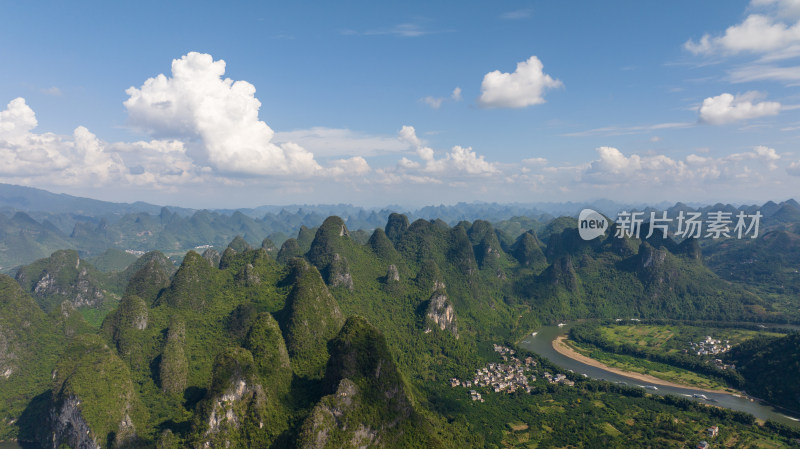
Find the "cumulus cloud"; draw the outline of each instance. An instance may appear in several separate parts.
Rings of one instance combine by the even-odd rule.
[[[695,186],[707,186],[712,183],[740,182],[744,179],[763,182],[774,176],[768,173],[776,170],[782,157],[775,149],[764,146],[757,146],[748,151],[717,157],[690,154],[683,160],[676,159],[663,154],[651,153],[642,155],[634,154],[627,156],[615,147],[600,147],[596,149],[598,159],[591,162],[581,174],[581,182],[593,184],[611,184],[643,187],[647,185],[671,185],[683,188]],[[791,175],[797,166],[793,164],[786,168]],[[760,169],[752,162],[760,162],[766,170]]]
[[[193,52],[173,61],[171,78],[161,74],[147,80],[139,88],[131,87],[125,91],[130,97],[123,103],[128,110],[130,125],[157,138],[173,138],[186,141],[192,157],[211,166],[219,172],[258,175],[276,175],[287,174],[310,175],[321,170],[312,153],[291,142],[278,145],[272,142],[274,131],[257,117],[261,103],[255,96],[255,86],[245,81],[234,81],[223,77],[226,65],[223,60],[214,61],[211,55]]]
[[[416,147],[423,145],[416,135],[415,128],[411,126],[404,125],[398,133],[398,137],[401,141]]]
[[[543,63],[535,56],[531,56],[527,61],[519,62],[514,73],[504,73],[497,70],[488,73],[484,76],[481,87],[481,94],[478,100],[480,106],[490,108],[519,108],[544,103],[544,94],[546,90],[564,86],[561,81],[553,78],[543,72]]]
[[[729,93],[724,93],[714,97],[709,97],[704,100],[699,110],[699,120],[704,123],[715,125],[719,125],[767,116],[773,116],[779,114],[782,105],[778,102],[765,101],[756,103],[757,99],[763,96],[757,92],[749,92],[742,95],[736,96]]]
[[[4,160],[0,171],[0,175],[9,178],[30,178],[45,177],[50,183],[66,185],[80,183],[102,184],[114,176],[118,176],[127,170],[119,157],[106,151],[103,143],[85,127],[80,126],[75,129],[72,136],[62,136],[51,133],[38,134],[33,132],[38,123],[35,113],[27,104],[24,98],[19,97],[9,102],[5,110],[0,111],[0,159]]]
[[[451,98],[455,101],[460,101],[462,98],[462,91],[460,87],[455,87],[451,94]]]
[[[788,47],[800,44],[800,23],[789,25],[777,21],[771,17],[757,14],[750,15],[740,24],[729,27],[722,36],[712,37],[706,34],[697,42],[690,40],[684,44],[684,48],[695,54],[710,54],[720,52],[726,54],[734,54],[742,52],[757,53],[764,53],[784,49]]]
[[[760,55],[763,60],[773,60],[784,59],[800,55],[800,20],[800,3],[796,0],[752,0],[748,6],[752,12],[740,23],[729,27],[720,35],[705,34],[697,41],[690,39],[684,43],[684,48],[691,53],[698,55],[733,55],[741,53]]]
[[[764,146],[755,146],[752,151],[739,153],[734,153],[722,159],[725,161],[737,161],[735,162],[746,160],[761,160],[770,170],[774,170],[778,168],[776,163],[781,157],[776,151],[775,149]]]
[[[362,157],[351,157],[353,158],[336,160],[331,162],[327,170],[328,174],[335,177],[350,176],[363,175],[367,173],[371,170],[366,160]]]
[[[431,148],[425,145],[423,141],[417,137],[415,128],[411,126],[403,126],[398,133],[398,140],[406,144],[415,150],[418,161],[413,160],[406,157],[401,158],[394,169],[381,169],[375,171],[381,178],[379,182],[388,183],[398,182],[405,180],[416,183],[430,182],[445,177],[484,176],[500,173],[500,169],[494,164],[485,160],[484,156],[478,154],[470,147],[455,146],[442,157],[437,159],[435,151]]]
[[[657,179],[666,176],[680,176],[685,170],[685,164],[674,160],[664,155],[641,156],[636,154],[626,156],[616,148],[604,146],[596,149],[599,159],[592,162],[585,174],[588,179],[598,182],[619,182],[641,176],[646,172],[648,177],[655,175]]]

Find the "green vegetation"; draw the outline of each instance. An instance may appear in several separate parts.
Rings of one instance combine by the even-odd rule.
[[[166,342],[163,353],[161,354],[159,364],[159,381],[162,391],[167,394],[177,394],[181,393],[186,389],[188,378],[188,364],[185,353],[185,345],[186,335],[185,324],[181,318],[177,317],[173,317],[169,325]]]
[[[800,333],[794,332],[786,336],[777,337],[763,336],[749,340],[737,346],[728,355],[727,359],[736,364],[737,368],[745,380],[745,387],[749,393],[796,412],[800,410],[800,383],[786,380],[800,372]]]
[[[73,304],[77,308],[87,307],[98,308],[108,311],[115,305],[119,293],[110,277],[94,268],[90,263],[80,259],[76,250],[61,250],[54,253],[49,257],[39,260],[30,265],[20,268],[16,276],[17,281],[33,296],[42,309],[48,312],[53,310],[66,300]]]
[[[77,407],[91,432],[90,437],[96,441],[105,441],[110,434],[111,440],[119,442],[135,437],[136,429],[143,429],[147,420],[147,411],[140,402],[133,385],[128,367],[112,351],[100,337],[92,335],[77,336],[65,350],[55,367],[52,393],[54,406],[63,413],[63,407]],[[69,429],[65,429],[65,434],[58,443],[65,442],[73,445],[75,440],[69,433]],[[72,398],[79,398],[75,403]]]
[[[100,255],[87,259],[91,264],[99,270],[106,273],[123,271],[137,260],[137,256],[116,248],[109,248]]]
[[[0,278],[0,367],[14,366],[10,378],[0,377],[0,436],[43,440],[55,432],[53,422],[34,428],[48,416],[66,416],[63,405],[76,403],[85,426],[102,447],[129,440],[147,447],[223,446],[236,447],[358,447],[371,444],[392,447],[621,447],[634,442],[655,442],[654,447],[691,445],[705,425],[720,424],[727,438],[748,444],[770,443],[783,448],[792,434],[784,428],[756,426],[750,416],[670,398],[651,397],[639,389],[627,389],[571,376],[574,387],[542,381],[543,370],[558,370],[540,359],[532,392],[508,394],[481,389],[485,402],[473,401],[465,388],[449,386],[449,378],[467,379],[487,363],[500,361],[491,344],[509,344],[541,324],[567,318],[636,316],[657,318],[764,319],[780,315],[767,300],[739,285],[723,281],[703,265],[694,242],[610,238],[587,243],[578,238],[573,219],[555,220],[550,227],[506,233],[481,220],[449,226],[443,220],[409,220],[393,213],[385,227],[368,234],[351,232],[340,217],[327,218],[318,229],[303,227],[277,251],[245,218],[233,214],[239,224],[223,254],[188,252],[177,270],[161,252],[147,253],[126,269],[110,276],[86,267],[86,273],[105,277],[122,299],[109,314],[100,307],[86,307],[102,325],[97,331],[68,303],[42,302],[49,314],[9,278]],[[639,334],[575,327],[585,338],[676,357],[684,355],[670,347],[688,332],[677,325],[667,332],[655,327]],[[63,259],[64,286],[81,283],[68,266],[89,264],[66,252],[52,257],[48,264]],[[21,270],[26,290],[47,267],[44,263]],[[166,211],[157,225],[171,229],[186,220]],[[192,217],[198,230],[216,219],[213,213],[197,213]],[[150,215],[128,225],[156,226]],[[724,334],[736,342],[750,338],[746,332]],[[752,350],[767,357],[769,348],[752,346]],[[60,441],[75,446],[66,436]]]
[[[590,345],[573,342],[567,343],[578,352],[611,367],[625,371],[649,375],[670,382],[705,389],[712,389],[723,390],[728,386],[716,379],[698,374],[691,371],[663,363],[621,354],[617,354],[604,351]]]
[[[626,322],[607,325],[592,322],[579,325],[571,329],[569,337],[578,342],[573,345],[584,354],[615,367],[631,371],[650,374],[663,379],[708,388],[731,387],[745,390],[749,393],[791,410],[800,410],[800,392],[795,383],[784,381],[786,375],[800,370],[800,339],[797,333],[786,334],[765,329],[758,330],[738,328],[734,325],[706,327],[683,324],[633,324]],[[696,354],[708,348],[698,349],[697,343],[709,338],[719,342],[720,353],[701,355]]]
[[[328,358],[327,341],[336,335],[344,321],[344,317],[335,299],[329,292],[316,268],[301,259],[293,259],[291,268],[294,287],[287,298],[286,339],[288,353],[291,358],[293,371],[300,377],[321,378]]]

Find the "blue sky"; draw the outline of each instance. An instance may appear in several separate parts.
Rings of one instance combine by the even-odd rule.
[[[0,2],[0,161],[0,181],[114,201],[144,201],[193,207],[245,207],[270,204],[342,202],[373,206],[396,204],[413,206],[468,201],[526,202],[575,200],[757,202],[795,197],[800,185],[800,0],[635,2],[239,2]]]

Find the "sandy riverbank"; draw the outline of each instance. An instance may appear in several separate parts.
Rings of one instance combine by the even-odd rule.
[[[714,393],[734,394],[723,390],[714,390],[701,388],[690,385],[680,384],[668,381],[649,375],[627,371],[612,367],[577,352],[566,344],[566,336],[563,335],[556,338],[552,343],[553,349],[562,355],[582,363],[620,375],[635,379],[645,385],[658,385],[702,391]]]

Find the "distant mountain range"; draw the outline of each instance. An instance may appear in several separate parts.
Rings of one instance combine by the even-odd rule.
[[[97,257],[110,248],[140,252],[158,250],[180,258],[186,250],[201,247],[215,247],[222,249],[237,235],[242,236],[251,246],[281,246],[283,242],[304,229],[313,231],[329,216],[340,216],[357,239],[366,240],[374,229],[383,227],[392,212],[404,213],[409,219],[441,220],[451,226],[463,221],[486,220],[513,239],[532,228],[544,239],[552,232],[559,232],[565,223],[557,221],[553,229],[545,229],[558,216],[576,217],[581,209],[588,207],[614,218],[621,210],[659,211],[666,210],[671,217],[682,211],[762,211],[765,226],[777,224],[788,226],[800,224],[800,205],[792,199],[781,203],[768,202],[761,206],[704,205],[675,204],[633,205],[604,200],[585,202],[510,204],[486,203],[460,203],[453,205],[427,206],[410,212],[399,207],[365,208],[347,204],[268,206],[246,209],[200,210],[170,206],[166,207],[142,202],[130,203],[116,203],[53,193],[36,188],[0,184],[0,272],[13,273],[14,268],[48,256],[57,250],[76,249],[82,257]]]

